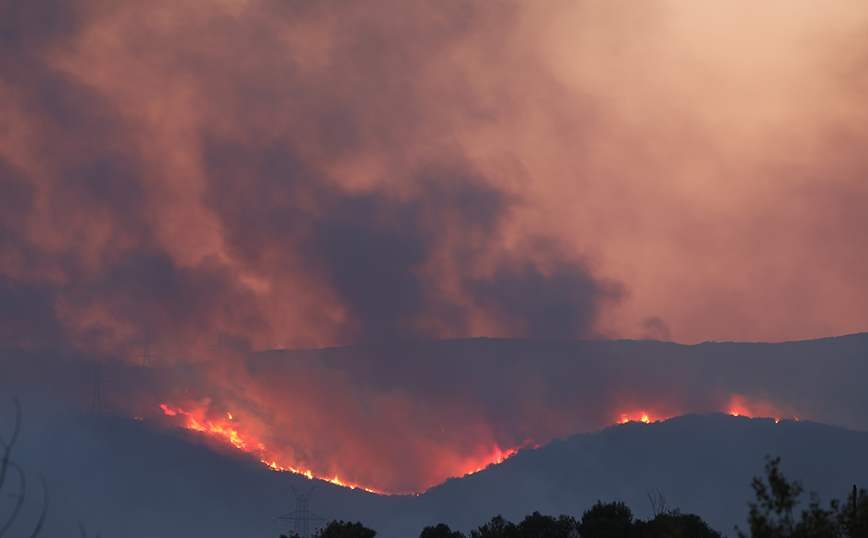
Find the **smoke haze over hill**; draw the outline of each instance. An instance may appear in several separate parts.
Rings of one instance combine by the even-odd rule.
[[[216,446],[249,453],[270,464],[389,493],[421,492],[449,478],[478,470],[522,447],[539,445],[577,433],[600,430],[623,420],[658,420],[688,413],[726,413],[817,421],[868,431],[868,394],[863,387],[868,374],[868,334],[777,344],[708,343],[691,346],[660,342],[614,341],[560,342],[496,339],[476,339],[373,345],[302,351],[273,351],[224,357],[196,365],[181,363],[168,369],[104,363],[101,405],[118,415],[207,431]],[[1,364],[10,382],[42,387],[82,410],[92,406],[93,367],[88,362],[60,361],[67,367],[58,369],[56,358],[9,354]]]

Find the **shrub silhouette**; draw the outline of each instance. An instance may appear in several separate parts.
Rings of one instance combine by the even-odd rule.
[[[581,538],[631,538],[633,529],[633,514],[629,507],[621,501],[606,503],[598,501],[594,506],[583,513],[578,529]]]
[[[708,526],[697,514],[683,514],[677,509],[660,512],[652,519],[648,521],[636,521],[633,536],[638,538],[721,538],[721,534]]]
[[[355,523],[333,520],[325,527],[316,531],[312,538],[374,538],[378,532],[364,526],[359,522]],[[287,535],[281,535],[281,538],[301,538],[294,532]]]
[[[458,531],[452,531],[447,524],[441,523],[435,526],[428,526],[424,528],[420,534],[420,538],[465,538],[464,534]]]

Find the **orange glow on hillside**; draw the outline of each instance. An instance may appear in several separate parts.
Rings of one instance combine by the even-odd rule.
[[[386,491],[369,477],[377,475],[354,475],[368,477],[363,484],[340,477],[358,471],[352,462],[317,461],[304,464],[299,461],[290,448],[276,445],[272,451],[257,433],[255,422],[246,424],[243,417],[224,411],[209,411],[209,405],[189,402],[182,407],[165,404],[158,405],[166,416],[175,417],[174,421],[183,428],[208,434],[212,439],[229,444],[237,449],[254,456],[271,469],[291,472],[303,475],[310,479],[320,479],[344,487],[359,489],[378,494],[417,493],[435,485],[431,483],[424,485],[417,491]],[[442,474],[434,480],[442,480],[449,476],[460,477],[478,472],[491,465],[501,463],[515,454],[522,448],[536,448],[540,445],[527,438],[521,445],[503,448],[495,442],[488,450],[478,447],[466,447],[472,451],[472,455],[431,459],[432,464],[439,464]],[[755,418],[768,417],[778,420],[783,415],[776,407],[761,399],[734,394],[728,400],[724,408],[729,415]],[[678,415],[671,408],[659,413],[660,406],[651,405],[647,407],[633,407],[633,411],[617,414],[613,422],[619,424],[634,422],[649,423],[663,421]],[[321,471],[317,472],[313,466],[320,464]]]
[[[662,417],[655,415],[652,419],[648,412],[642,411],[641,412],[631,413],[624,413],[620,414],[620,418],[617,422],[621,424],[632,422],[641,422],[645,423],[656,422],[670,418],[673,416],[666,416]]]
[[[787,414],[766,400],[754,397],[750,397],[739,394],[733,394],[721,411],[733,416],[743,416],[751,418],[773,418],[777,422]],[[647,423],[667,420],[684,413],[666,414],[659,414],[640,410],[627,413],[620,413],[616,422],[620,424],[631,422],[638,422]],[[793,417],[796,421],[798,418]]]
[[[172,409],[166,404],[159,404],[166,416],[183,416],[187,421],[180,425],[187,429],[208,434],[260,459],[260,461],[273,470],[291,472],[303,475],[310,479],[319,479],[352,489],[360,489],[373,493],[386,495],[394,492],[388,492],[343,480],[337,475],[331,477],[318,475],[311,470],[286,461],[280,462],[271,456],[268,448],[254,437],[242,432],[242,427],[240,423],[229,424],[235,420],[231,413],[226,413],[228,420],[221,419],[212,421],[205,418],[203,412],[188,412],[179,407]],[[461,466],[460,476],[476,473],[493,464],[501,463],[525,447],[536,448],[540,446],[527,439],[520,447],[501,449],[496,443],[489,455],[467,459]]]
[[[271,469],[279,471],[287,471],[303,475],[311,479],[316,478],[330,482],[337,485],[354,489],[359,488],[372,493],[385,494],[384,492],[363,486],[342,481],[337,475],[331,478],[316,475],[309,469],[304,469],[290,465],[283,465],[273,460],[269,461],[267,457],[269,451],[265,445],[254,438],[240,432],[240,425],[230,425],[229,420],[234,420],[232,413],[227,413],[228,420],[213,421],[202,418],[201,413],[187,412],[180,408],[174,410],[164,403],[159,406],[167,416],[185,416],[187,420],[183,427],[192,430],[211,434],[217,438],[227,441],[238,449],[256,456]]]
[[[522,446],[505,450],[500,449],[496,444],[494,447],[492,453],[488,456],[481,460],[477,460],[476,463],[468,462],[462,475],[464,476],[478,472],[491,465],[499,464],[516,454],[522,448],[538,448],[540,444],[535,444],[530,440],[526,440]]]
[[[777,423],[783,415],[776,407],[764,401],[759,400],[746,397],[739,394],[734,394],[730,399],[727,409],[727,413],[733,416],[744,416],[754,418],[762,417],[765,418],[774,418]]]

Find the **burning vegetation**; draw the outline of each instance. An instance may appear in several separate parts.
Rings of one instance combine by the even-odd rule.
[[[420,493],[452,476],[464,476],[478,472],[491,465],[501,463],[515,454],[522,448],[536,448],[540,445],[529,439],[522,444],[504,449],[495,444],[487,450],[477,451],[476,455],[454,460],[454,465],[446,469],[451,473],[447,476],[435,477],[434,481],[411,491],[397,491],[374,481],[365,483],[342,479],[340,473],[328,474],[318,470],[316,461],[306,465],[288,457],[286,451],[280,448],[271,449],[229,412],[225,412],[222,417],[209,419],[207,408],[195,408],[188,410],[167,404],[159,404],[165,416],[174,417],[178,426],[205,434],[213,441],[234,447],[259,459],[264,464],[275,471],[286,471],[303,475],[311,479],[316,478],[341,486],[353,489],[358,488],[376,494],[395,494]],[[772,405],[759,402],[750,402],[743,395],[732,395],[727,414],[738,416],[775,418],[776,423],[780,418]],[[632,422],[650,423],[669,419],[674,416],[662,416],[644,411],[629,413],[621,413],[619,420],[612,422],[621,424]],[[753,409],[759,409],[761,414],[754,414]]]

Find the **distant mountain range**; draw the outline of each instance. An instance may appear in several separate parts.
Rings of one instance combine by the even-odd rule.
[[[465,532],[500,514],[514,522],[534,511],[578,516],[598,500],[624,500],[643,519],[651,513],[648,491],[663,491],[670,507],[698,514],[714,528],[734,537],[733,525],[745,525],[751,478],[762,474],[765,455],[782,456],[782,472],[827,500],[846,497],[853,485],[868,487],[868,372],[868,334],[781,344],[703,344],[692,346],[655,342],[544,342],[478,339],[423,343],[387,344],[312,351],[265,352],[243,358],[246,370],[270,373],[301,357],[315,358],[333,369],[352,374],[362,384],[383,389],[399,385],[460,394],[477,389],[498,405],[509,404],[510,394],[518,394],[516,406],[543,400],[546,406],[516,411],[504,410],[498,420],[508,421],[514,412],[532,420],[534,409],[556,408],[567,415],[574,404],[576,416],[594,417],[596,401],[608,412],[614,400],[599,389],[605,385],[660,399],[669,390],[678,390],[682,402],[705,402],[701,393],[721,389],[767,398],[779,405],[810,412],[807,416],[857,429],[804,421],[691,414],[648,424],[632,422],[558,439],[535,449],[524,449],[503,463],[462,478],[454,478],[420,495],[382,496],[266,469],[256,458],[235,449],[203,442],[205,434],[176,428],[166,429],[164,422],[83,413],[80,403],[90,398],[90,387],[78,361],[51,362],[43,356],[7,351],[0,358],[0,434],[7,440],[12,416],[9,394],[20,394],[24,411],[22,434],[13,456],[28,473],[28,499],[19,524],[34,521],[39,507],[38,473],[46,476],[51,486],[51,513],[42,537],[76,536],[78,521],[105,538],[199,537],[218,538],[276,538],[287,524],[275,519],[296,509],[291,486],[304,490],[316,485],[309,508],[328,519],[360,520],[384,538],[414,538],[424,526],[442,522]],[[117,368],[110,393],[143,390],[138,384],[183,375],[195,379],[199,366],[180,364],[168,369],[153,369],[148,376]],[[0,496],[0,517],[11,509],[6,488]]]
[[[534,511],[579,516],[597,500],[626,502],[638,517],[647,517],[652,512],[647,492],[662,491],[670,507],[698,514],[718,530],[734,537],[733,526],[745,522],[747,501],[751,499],[750,478],[762,474],[765,455],[782,456],[785,475],[803,480],[807,491],[818,491],[824,500],[846,497],[853,485],[868,486],[868,433],[814,423],[715,415],[688,415],[657,423],[631,423],[614,426],[598,433],[581,434],[534,449],[525,449],[503,463],[466,477],[453,479],[418,496],[381,496],[283,472],[268,471],[260,462],[234,450],[216,451],[201,442],[203,434],[181,430],[163,431],[146,422],[99,415],[69,414],[54,406],[25,399],[25,425],[15,456],[31,477],[30,497],[22,521],[35,520],[38,507],[35,475],[45,473],[52,486],[51,515],[45,537],[74,535],[78,521],[107,538],[189,537],[240,538],[247,536],[276,538],[287,524],[274,519],[296,509],[291,486],[303,491],[316,485],[309,508],[328,519],[360,520],[386,538],[415,537],[424,526],[441,522],[466,532],[498,514],[516,522]]]

